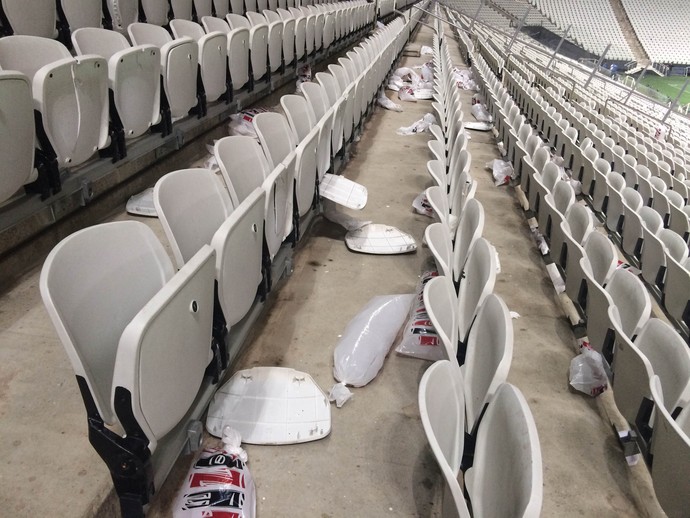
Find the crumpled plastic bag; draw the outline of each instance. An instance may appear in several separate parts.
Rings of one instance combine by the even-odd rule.
[[[401,88],[405,86],[405,82],[398,76],[392,73],[388,80],[387,88],[394,91],[399,91],[400,89]]]
[[[353,217],[343,212],[340,212],[337,208],[337,204],[331,200],[323,199],[322,202],[322,214],[324,218],[343,227],[347,231],[357,230],[373,222],[371,220],[363,221]]]
[[[500,159],[496,159],[486,164],[487,169],[492,170],[495,186],[507,185],[515,177],[515,173],[511,163]]]
[[[410,294],[378,296],[371,299],[365,306],[347,325],[334,351],[334,365],[333,372],[335,379],[346,385],[361,387],[369,383],[378,373],[382,367],[386,356],[407,316],[414,295]]]
[[[382,107],[389,110],[398,112],[402,112],[403,110],[402,106],[394,102],[390,99],[389,99],[382,91],[377,99],[377,104]]]
[[[399,128],[396,132],[399,135],[411,135],[421,133],[428,130],[429,127],[434,124],[438,124],[434,114],[428,113],[423,116],[423,118],[417,121],[413,124],[411,126]]]
[[[435,214],[433,209],[428,200],[425,190],[420,193],[413,201],[412,205],[416,213],[427,216],[433,218]]]
[[[473,104],[471,108],[471,113],[477,121],[484,122],[492,122],[492,118],[486,108],[481,104]]]
[[[253,125],[253,119],[256,114],[271,111],[265,108],[252,108],[250,109],[245,109],[235,114],[230,115],[230,121],[228,125],[228,131],[229,135],[237,135],[253,137],[258,140],[257,134]]]
[[[227,426],[223,432],[223,448],[204,448],[198,455],[188,472],[187,478],[178,493],[173,504],[172,514],[173,518],[202,518],[210,516],[227,516],[230,509],[232,516],[238,518],[254,518],[256,514],[256,495],[254,481],[246,465],[246,454],[240,446],[241,439],[238,432]]]
[[[336,383],[331,389],[329,393],[328,398],[330,402],[335,402],[337,408],[341,408],[353,395],[352,391],[349,390],[345,384],[341,383]]]
[[[296,82],[296,94],[301,94],[302,92],[301,88],[301,84],[305,82],[312,82],[312,72],[310,64],[305,64],[300,67],[298,71],[298,76]]]
[[[413,69],[406,67],[402,67],[397,69],[392,74],[399,77],[404,81],[408,81],[412,83],[413,89],[420,81],[420,77]]]
[[[420,55],[433,55],[434,53],[433,49],[432,48],[428,46],[423,45],[421,46]]]
[[[606,372],[602,355],[589,347],[583,346],[580,354],[572,359],[570,366],[569,378],[571,386],[577,390],[593,397],[595,397],[604,392],[608,386],[608,378]]]
[[[415,96],[415,90],[411,87],[405,86],[400,88],[398,92],[398,96],[401,101],[416,102],[417,100]]]
[[[422,71],[420,73],[422,81],[427,82],[432,82],[434,77],[434,72],[433,63],[429,62],[422,65],[420,70]]]

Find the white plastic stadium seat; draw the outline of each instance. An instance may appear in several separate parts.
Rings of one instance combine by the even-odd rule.
[[[428,368],[422,377],[419,388],[419,404],[421,420],[431,449],[438,464],[444,479],[443,515],[469,518],[470,514],[458,479],[464,448],[465,411],[462,375],[453,360],[442,360],[435,363]]]
[[[152,492],[159,489],[187,439],[185,418],[197,397],[211,356],[211,340],[215,253],[210,246],[203,247],[177,274],[165,250],[151,229],[139,222],[128,221],[98,225],[76,232],[59,243],[48,256],[41,272],[40,287],[44,303],[75,371],[89,419],[92,444],[114,473],[125,463],[138,466],[138,478],[122,475],[113,479],[119,493],[123,514],[143,515],[143,505],[147,504]],[[163,449],[160,456],[156,456],[158,442],[169,437],[170,450]],[[123,436],[104,428],[104,424],[115,425],[124,430]],[[70,274],[76,267],[80,273],[80,282],[73,282]],[[83,318],[84,308],[88,308],[89,318]]]

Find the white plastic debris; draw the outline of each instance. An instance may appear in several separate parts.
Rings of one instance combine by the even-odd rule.
[[[228,125],[228,131],[229,135],[236,135],[247,136],[259,139],[253,125],[253,119],[256,114],[270,111],[265,108],[253,108],[240,111],[239,113],[230,115],[230,122]]]
[[[398,91],[404,86],[405,86],[405,82],[398,76],[394,74],[392,74],[389,78],[387,88],[391,90]]]
[[[492,122],[492,118],[487,109],[481,104],[473,104],[471,108],[471,112],[477,121],[482,122]]]
[[[359,210],[365,207],[368,199],[368,192],[365,186],[350,180],[340,175],[334,175],[327,172],[319,183],[319,192],[322,197],[330,200],[349,208]]]
[[[335,379],[345,385],[361,387],[373,380],[383,366],[384,360],[408,314],[409,308],[415,295],[412,294],[379,296],[371,299],[347,325],[334,351],[334,367],[333,372]]]
[[[222,434],[223,449],[228,453],[236,456],[246,463],[248,458],[246,451],[241,446],[241,436],[238,431],[229,426],[224,426]]]
[[[423,116],[423,118],[417,121],[413,124],[411,126],[399,128],[396,132],[399,135],[412,135],[420,133],[427,131],[430,126],[438,123],[434,115],[430,113],[428,113]]]
[[[604,366],[604,361],[601,354],[588,347],[583,347],[580,354],[571,360],[569,377],[570,385],[577,390],[593,397],[597,396],[605,391],[608,385],[608,380]]]
[[[518,312],[512,311],[510,311],[510,315],[512,319],[517,319],[521,317],[521,316]]]
[[[398,96],[401,101],[412,102],[416,102],[417,100],[415,96],[415,91],[412,87],[408,86],[403,86],[405,87],[400,88],[398,92]]]
[[[417,246],[413,237],[397,228],[392,226],[381,224],[372,223],[362,227],[362,228],[350,231],[345,235],[345,241],[348,248],[353,251],[377,255],[391,255],[408,253],[416,251]]]
[[[433,218],[435,213],[427,198],[425,190],[420,193],[413,201],[412,205],[416,213],[427,216]]]
[[[382,91],[377,99],[377,104],[385,109],[398,112],[402,112],[403,110],[402,106],[394,102],[385,95]]]
[[[335,402],[337,408],[341,408],[353,395],[353,394],[347,387],[344,383],[336,383],[331,389],[328,396],[330,402]]]
[[[210,404],[206,421],[206,427],[209,433],[218,437],[226,426],[230,426],[239,432],[245,443],[252,444],[290,444],[307,442],[322,439],[331,432],[331,421],[330,406],[327,397],[309,374],[288,368],[276,367],[256,367],[236,372],[214,395]]]
[[[507,155],[507,151],[503,142],[501,141],[500,140],[497,144],[497,147],[500,154],[505,157]]]
[[[412,83],[413,88],[419,83],[421,79],[419,75],[412,69],[407,67],[403,67],[396,69],[393,73],[393,75],[400,77],[403,81],[407,81]]]
[[[131,214],[140,216],[157,217],[157,212],[153,200],[153,188],[148,188],[141,192],[130,197],[126,204],[126,211]]]
[[[434,77],[434,70],[432,62],[427,62],[420,67],[420,73],[422,81],[427,82],[432,82]]]
[[[488,122],[482,122],[468,121],[463,124],[464,128],[470,130],[486,132],[491,131],[493,127],[493,124]],[[469,135],[468,138],[472,138]]]
[[[530,229],[534,240],[542,255],[545,255],[549,253],[549,248],[543,235],[539,231],[537,227],[533,227]]]
[[[428,46],[423,45],[421,46],[420,55],[433,55],[434,53],[433,49],[432,48]]]
[[[366,225],[371,223],[371,221],[365,221],[359,220],[343,212],[338,211],[336,203],[326,199],[324,199],[322,203],[323,210],[322,215],[328,220],[341,226],[347,231],[356,230]]]
[[[302,93],[301,84],[307,82],[312,82],[312,73],[310,64],[306,64],[299,67],[298,74],[296,82],[296,92],[294,93],[300,94]]]
[[[496,186],[500,186],[509,184],[510,180],[514,178],[514,171],[511,163],[498,159],[496,159],[486,164],[486,168],[492,170],[493,179]]]
[[[426,87],[426,82],[421,84],[425,86],[421,86],[414,90],[414,96],[416,100],[429,100],[433,99],[434,89]]]

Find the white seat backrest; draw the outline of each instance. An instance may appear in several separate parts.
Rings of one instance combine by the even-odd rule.
[[[102,16],[102,4],[98,2],[94,2],[87,0],[60,0],[61,7],[71,31],[85,27],[100,27]]]
[[[44,66],[58,61],[72,57],[67,48],[60,42],[41,37],[21,35],[5,36],[0,39],[0,67],[5,70],[14,70],[24,73],[32,82],[37,71]]]
[[[452,496],[459,518],[469,518],[470,515],[460,486],[457,480],[464,449],[464,400],[462,375],[453,360],[438,361],[428,368],[422,377],[419,388],[419,404],[421,420],[431,449],[450,490],[444,493]],[[449,508],[450,503],[445,503],[444,507]]]
[[[33,100],[30,80],[23,74],[14,72],[0,71],[0,203],[4,202],[32,178],[34,169],[34,161],[35,131],[33,111]]]
[[[512,318],[507,307],[501,298],[494,294],[489,294],[480,308],[467,340],[467,347],[464,365],[461,367],[465,383],[467,427],[468,433],[474,434],[475,430],[485,406],[489,403],[499,386],[507,380],[512,360],[513,346],[513,333]]]
[[[220,32],[229,33],[231,29],[227,22],[223,18],[210,16],[206,16],[202,18],[202,24],[204,28],[207,33],[219,31]]]
[[[294,152],[296,145],[294,135],[289,126],[286,117],[281,114],[272,112],[258,113],[253,120],[255,130],[268,159],[270,167],[273,168],[283,161],[292,152]]]
[[[196,19],[199,20],[206,16],[212,16],[212,6],[213,0],[194,0],[193,3],[194,11],[196,15]],[[223,17],[227,13],[227,6],[225,12],[217,16]],[[226,0],[226,7],[228,3]]]
[[[452,238],[449,226],[444,222],[437,222],[427,226],[424,235],[426,241],[433,256],[439,272],[450,279],[452,279]]]
[[[315,119],[314,120],[318,122],[324,117],[329,108],[329,104],[328,99],[324,90],[320,84],[311,82],[304,82],[301,86],[302,91],[310,107],[314,114]]]
[[[158,180],[154,188],[154,203],[162,226],[170,244],[176,262],[179,268],[184,264],[205,244],[210,244],[214,234],[233,211],[233,205],[227,191],[213,172],[206,169],[186,169],[169,173]]]
[[[170,21],[170,27],[175,38],[189,37],[198,42],[206,34],[202,26],[192,21],[184,19],[174,19]]]
[[[687,496],[690,492],[690,475],[690,439],[687,434],[687,430],[683,430],[666,409],[664,403],[664,397],[658,377],[654,376],[650,382],[650,389],[656,408],[655,421],[653,426],[654,432],[652,436],[652,450],[654,454],[654,462],[651,469],[652,479],[656,496],[663,509],[668,516],[682,516],[686,513],[688,506],[688,500]],[[683,411],[678,418],[681,423],[688,423]]]
[[[113,29],[121,33],[126,33],[127,28],[130,24],[138,21],[139,15],[139,2],[136,0],[107,0],[107,5],[109,13],[111,17]]]
[[[461,342],[465,342],[471,325],[479,308],[488,294],[493,292],[496,275],[496,252],[492,245],[485,239],[480,236],[470,250],[464,270],[464,275],[460,282],[458,294],[458,337]]]
[[[548,191],[552,191],[560,177],[560,172],[559,168],[555,163],[550,161],[551,162],[546,163],[541,172],[541,176],[542,182]]]
[[[216,277],[218,284],[218,297],[228,327],[234,325],[246,316],[254,301],[261,278],[263,235],[266,193],[260,187],[245,198],[213,236],[212,245],[217,254]]]
[[[142,309],[123,331],[118,347],[114,369],[112,399],[115,403],[115,409],[126,429],[127,417],[132,414],[149,441],[148,449],[154,453],[158,442],[182,421],[196,399],[203,381],[211,352],[210,348],[214,309],[215,251],[206,244]],[[119,392],[125,388],[131,395],[131,403],[125,407],[121,406]]]
[[[628,336],[632,338],[636,335],[649,318],[651,313],[651,300],[648,291],[640,279],[629,271],[624,269],[616,269],[610,280],[605,287],[613,302],[618,307],[622,331]]]
[[[249,20],[245,17],[238,14],[231,13],[226,15],[226,19],[231,29],[235,29],[241,27],[249,29],[253,26],[252,25]]]
[[[659,376],[664,395],[664,405],[669,413],[675,414],[676,408],[685,408],[690,400],[690,351],[682,337],[669,324],[658,318],[650,318],[642,328],[634,343],[641,353],[648,359],[655,375]]]
[[[139,45],[144,44],[150,44],[161,48],[165,45],[173,40],[172,36],[163,27],[149,23],[133,23],[127,29],[133,44]]]
[[[2,0],[1,3],[3,11],[12,30],[15,35],[28,35],[49,38],[53,38],[57,36],[56,23],[56,10],[54,0],[36,0],[32,1],[30,8],[26,5],[26,0]]]
[[[132,48],[123,34],[114,31],[98,28],[81,28],[72,32],[71,38],[76,51],[79,55],[88,54],[95,54],[103,57],[109,60],[115,53]]]
[[[656,235],[663,227],[663,220],[659,213],[650,207],[644,206],[640,208],[639,214],[645,229],[651,233]]]
[[[175,19],[192,20],[193,0],[169,0],[172,8],[172,18]],[[194,0],[195,2],[198,0]]]
[[[458,283],[465,266],[469,252],[476,241],[482,235],[484,226],[484,212],[483,205],[477,200],[473,198],[467,200],[455,236],[453,254],[453,277],[455,282]]]
[[[456,357],[457,353],[457,298],[452,281],[448,276],[440,275],[425,283],[423,293],[424,305],[432,323],[443,344],[446,354],[447,359],[457,363]],[[436,225],[444,225],[440,223]]]
[[[312,129],[315,123],[313,111],[309,107],[306,97],[293,94],[282,95],[280,102],[297,142],[302,141]]]
[[[512,385],[505,383],[499,387],[487,409],[477,433],[474,462],[473,466],[465,472],[465,480],[474,515],[484,517],[517,516],[533,518],[540,516],[543,494],[542,460],[537,430],[532,414],[522,393]]]
[[[214,148],[214,154],[220,168],[229,191],[233,205],[236,206],[257,188],[260,187],[271,171],[265,154],[256,139],[246,136],[229,136],[216,141]]]
[[[608,237],[598,232],[590,232],[584,243],[584,250],[592,271],[592,276],[597,283],[601,285],[605,285],[613,274],[617,264],[617,253],[615,247]]]
[[[582,244],[594,228],[593,213],[585,206],[580,204],[574,203],[570,207],[566,213],[566,219],[571,235],[576,242]]]
[[[167,0],[141,0],[141,7],[147,23],[162,26],[168,24],[168,15],[169,5]]]
[[[673,259],[682,264],[688,257],[688,246],[685,240],[677,233],[669,229],[661,229],[658,235],[660,240],[666,249],[666,251]]]
[[[230,0],[213,0],[213,4],[215,9],[215,16],[219,18],[219,19],[223,19],[230,11]]]
[[[85,379],[98,410],[105,423],[115,424],[117,419],[112,407],[111,390],[118,343],[124,329],[145,304],[173,277],[175,270],[165,250],[151,229],[141,222],[127,221],[93,226],[74,233],[61,241],[46,258],[40,277],[40,290],[47,311],[66,350],[76,375]],[[79,271],[79,282],[74,282],[73,271]],[[90,318],[83,318],[86,312]]]
[[[266,18],[261,14],[258,12],[247,11],[246,15],[247,19],[248,19],[252,26],[258,25],[261,24],[266,24],[267,22]]]

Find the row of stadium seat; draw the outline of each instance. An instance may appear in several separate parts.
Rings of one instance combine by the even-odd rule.
[[[414,16],[407,20],[399,17],[367,38],[305,92],[305,98],[289,95],[281,100],[287,114],[261,113],[253,119],[261,146],[249,137],[228,137],[217,142],[214,151],[224,177],[222,184],[209,169],[189,169],[169,173],[155,185],[154,198],[177,265],[173,263],[149,227],[137,222],[117,222],[86,228],[64,239],[49,255],[42,270],[40,285],[44,302],[72,363],[89,417],[90,441],[110,469],[124,516],[143,516],[143,507],[161,485],[188,440],[189,426],[200,417],[224,372],[271,293],[270,268],[282,251],[289,251],[299,236],[294,227],[307,212],[318,211],[319,145],[322,141],[327,152],[325,170],[329,169],[331,143],[354,138],[373,104],[378,89],[406,43],[419,18]],[[69,272],[79,270],[81,282],[71,283]],[[118,424],[126,435],[119,435],[106,426]]]
[[[591,145],[592,130],[559,122],[573,120],[571,111],[564,108],[565,101],[549,103],[559,97],[555,90],[537,89],[522,75],[527,70],[516,61],[503,71],[503,85],[481,55],[474,55],[473,65],[506,147],[509,161],[514,165],[540,230],[551,245],[551,256],[565,278],[565,293],[583,310],[590,346],[601,352],[612,365],[614,399],[622,414],[641,438],[659,502],[670,516],[681,516],[687,506],[687,489],[677,483],[677,473],[688,473],[690,453],[687,401],[687,392],[690,387],[690,352],[685,341],[673,327],[660,318],[651,317],[651,299],[646,286],[635,274],[619,267],[619,251],[606,234],[595,228],[596,214],[605,218],[605,229],[614,235],[646,212],[653,213],[662,228],[661,217],[653,205],[624,208],[628,198],[640,197],[639,185],[625,186],[643,166],[627,162],[628,172],[609,155],[602,140],[599,148]],[[687,242],[670,230],[657,230],[642,223],[643,236],[633,241],[644,250],[641,258],[642,278],[650,284],[645,270],[657,266],[656,277],[662,269],[654,261],[662,257],[671,262],[680,239],[680,254],[687,256]],[[584,204],[578,203],[572,186],[552,160],[550,148],[554,148],[567,165],[572,163],[573,177],[582,179]],[[656,240],[660,242],[659,254],[654,254]],[[666,247],[663,240],[670,235],[674,236]]]
[[[173,122],[187,116],[191,111],[201,118],[206,112],[208,103],[231,100],[234,93],[244,89],[251,91],[259,81],[272,81],[270,77],[283,74],[288,66],[293,74],[299,62],[364,28],[373,21],[374,11],[372,5],[360,0],[295,9],[246,13],[247,17],[228,13],[227,18],[202,17],[203,26],[188,20],[171,20],[170,32],[158,25],[136,22],[126,28],[133,45],[121,33],[101,28],[80,28],[71,33],[76,54],[74,58],[62,43],[48,38],[17,35],[0,38],[1,87],[6,91],[2,135],[7,144],[0,179],[0,203],[11,197],[23,185],[28,184],[44,198],[60,190],[60,171],[77,167],[93,157],[95,151],[105,151],[115,161],[126,156],[128,143],[153,129],[167,136],[172,130]],[[34,130],[34,105],[38,111]],[[34,134],[38,144],[34,152]]]

